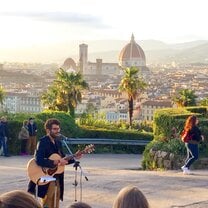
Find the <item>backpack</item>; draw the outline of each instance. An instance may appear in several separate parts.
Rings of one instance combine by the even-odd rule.
[[[190,131],[187,131],[183,130],[181,134],[181,139],[184,143],[188,143],[191,139],[192,141],[193,135],[194,134],[190,134]]]

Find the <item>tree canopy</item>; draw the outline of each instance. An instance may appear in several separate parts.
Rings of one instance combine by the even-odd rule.
[[[0,103],[2,106],[3,102],[5,96],[5,92],[2,86],[0,86]]]
[[[200,101],[200,105],[204,106],[208,106],[208,97],[205,98]]]
[[[132,126],[133,108],[133,100],[146,88],[147,84],[143,81],[141,77],[138,76],[139,69],[135,67],[128,67],[124,69],[124,74],[119,86],[119,90],[122,92],[126,93],[128,97],[129,109],[129,118],[130,126]]]
[[[47,91],[42,94],[42,98],[43,104],[47,106],[49,110],[50,109],[53,110],[58,110],[62,111],[69,112],[71,116],[75,117],[75,109],[78,103],[80,103],[82,99],[82,91],[86,89],[88,89],[88,85],[86,81],[84,80],[82,75],[80,72],[76,73],[71,72],[71,73],[67,72],[61,68],[56,72],[56,78],[53,82],[51,86],[47,89]]]
[[[176,93],[173,97],[173,99],[172,97],[174,103],[179,107],[194,106],[196,106],[196,100],[197,96],[195,95],[195,91],[190,89],[182,89],[177,92]]]

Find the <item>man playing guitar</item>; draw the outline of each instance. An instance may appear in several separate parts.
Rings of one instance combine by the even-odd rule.
[[[56,119],[48,119],[45,124],[46,135],[39,140],[35,154],[35,161],[37,165],[42,167],[42,169],[46,168],[55,169],[58,167],[67,165],[75,162],[74,158],[79,160],[82,156],[82,152],[78,150],[73,156],[68,159],[64,158],[65,156],[62,150],[62,145],[61,140],[56,138],[59,136],[60,128],[60,122]],[[37,181],[38,189],[38,196],[42,198],[42,206],[49,208],[59,208],[59,200],[63,200],[64,180],[64,170],[62,173],[58,173],[54,175],[55,181],[52,181],[44,185],[39,185]],[[35,194],[35,190],[36,184],[35,182],[31,180],[28,186],[28,192]],[[50,159],[50,156],[54,154],[54,153],[62,156],[58,159]]]

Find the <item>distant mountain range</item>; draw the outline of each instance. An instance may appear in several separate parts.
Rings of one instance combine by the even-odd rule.
[[[204,40],[183,43],[177,44],[167,44],[163,42],[154,40],[145,40],[143,41],[136,41],[144,50],[146,56],[147,64],[158,63],[169,63],[173,61],[180,63],[208,63],[208,41]],[[105,42],[99,41],[100,48],[106,49],[107,46],[113,48],[111,47],[115,46],[114,50],[106,50],[94,52],[90,52],[90,48],[97,44],[94,41],[92,45],[88,45],[89,56],[89,60],[94,62],[98,58],[102,58],[104,62],[118,62],[119,54],[121,50],[128,42],[120,41],[113,41]],[[103,46],[102,48],[102,44],[104,44]]]
[[[144,51],[146,56],[147,64],[160,63],[169,63],[173,61],[180,63],[208,63],[208,40],[201,40],[183,43],[173,44],[167,44],[161,41],[153,40],[137,40],[136,42],[142,47]],[[0,63],[6,61],[36,62],[46,62],[51,63],[53,62],[62,64],[66,58],[70,57],[77,61],[79,60],[79,46],[82,42],[78,41],[74,41],[72,42],[68,42],[58,43],[51,45],[46,45],[34,46],[29,48],[13,49],[0,49]],[[114,40],[98,40],[94,41],[88,41],[84,42],[88,45],[88,61],[95,62],[97,58],[102,58],[104,63],[109,62],[117,63],[119,54],[121,50],[130,41]]]

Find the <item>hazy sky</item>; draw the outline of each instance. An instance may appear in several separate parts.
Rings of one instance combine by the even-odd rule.
[[[208,14],[207,10],[208,6],[208,0],[116,0],[0,0],[0,23],[1,27],[0,40],[0,48],[27,47],[33,45],[56,43],[72,40],[78,40],[82,41],[98,39],[110,39],[129,40],[132,32],[133,32],[137,40],[155,39],[163,41],[167,43],[171,43],[201,39],[208,39],[208,28],[207,26]]]

